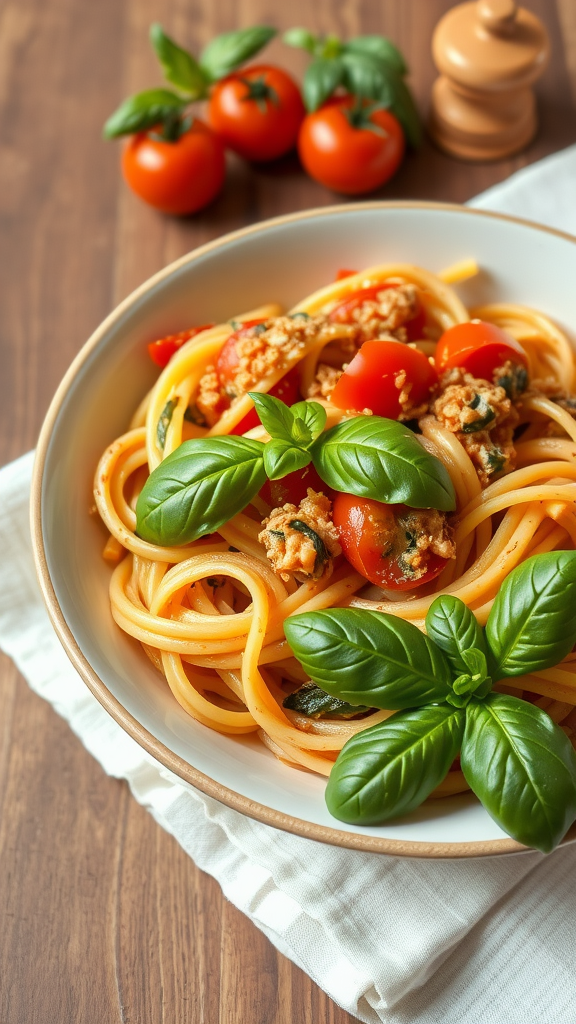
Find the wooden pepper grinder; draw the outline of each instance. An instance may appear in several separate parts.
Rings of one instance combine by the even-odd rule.
[[[535,134],[537,124],[534,95],[531,86],[544,70],[549,58],[549,40],[544,26],[534,14],[510,0],[473,0],[452,8],[438,23],[432,39],[432,55],[440,74],[433,87],[430,126],[432,137],[443,150],[458,157],[473,161],[500,159],[522,149]]]

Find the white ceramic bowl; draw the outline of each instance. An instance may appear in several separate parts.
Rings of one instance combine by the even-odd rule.
[[[339,266],[360,268],[389,261],[414,262],[434,271],[471,256],[483,267],[480,276],[459,288],[467,305],[503,300],[528,304],[547,313],[569,332],[576,327],[576,239],[510,218],[443,204],[372,202],[310,211],[272,220],[232,234],[200,248],[164,269],[125,300],[92,335],[68,371],[51,405],[39,441],[32,495],[33,540],[40,581],[53,623],[74,665],[105,708],[139,743],[184,780],[238,810],[277,827],[325,842],[359,849],[414,856],[475,856],[523,850],[505,835],[471,794],[432,801],[397,823],[362,828],[335,822],[324,805],[324,779],[285,767],[254,737],[229,738],[199,725],[183,711],[135,641],[120,631],[111,618],[108,601],[109,566],[101,559],[103,535],[100,524],[89,513],[93,473],[101,452],[125,428],[133,411],[157,374],[146,353],[146,342],[196,323],[226,320],[239,311],[276,300],[288,307],[333,279]]]

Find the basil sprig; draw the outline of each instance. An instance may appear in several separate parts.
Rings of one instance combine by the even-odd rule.
[[[402,54],[388,38],[376,35],[357,37],[343,43],[336,35],[316,36],[304,28],[294,28],[285,33],[283,39],[288,45],[303,49],[311,55],[312,61],[305,73],[303,84],[304,102],[309,113],[317,110],[341,87],[361,101],[373,101],[379,107],[389,109],[397,118],[401,124],[409,144],[416,147],[421,143],[422,131],[416,105],[404,79],[408,70]]]
[[[165,546],[187,543],[216,530],[250,503],[267,479],[276,480],[313,462],[322,480],[333,489],[389,503],[405,503],[413,507],[432,507],[446,510],[455,508],[455,495],[450,479],[442,463],[422,448],[412,431],[397,422],[374,416],[360,416],[324,432],[327,411],[318,403],[305,401],[289,407],[271,395],[251,392],[250,396],[271,439],[266,444],[241,437],[227,436],[197,439],[185,442],[151,473],[137,501],[137,533],[146,540]],[[159,444],[164,445],[168,418],[173,410],[166,405],[158,426]]]
[[[160,88],[147,90],[126,99],[104,124],[103,135],[109,139],[158,127],[160,136],[166,141],[176,141],[190,126],[192,118],[184,116],[185,108],[192,102],[207,98],[211,84],[230,73],[261,50],[276,35],[276,30],[266,26],[255,26],[219,35],[208,44],[197,59],[167,36],[160,25],[156,23],[150,27],[150,40],[161,67],[164,77],[178,92]]]
[[[566,655],[576,642],[576,551],[558,551],[532,556],[510,573],[497,596],[484,631],[460,599],[442,594],[432,603],[426,618],[427,637],[412,624],[390,615],[357,609],[331,609],[292,616],[284,623],[288,643],[314,683],[332,696],[349,703],[399,711],[387,720],[357,734],[347,741],[331,772],[326,794],[327,807],[337,819],[356,824],[376,824],[412,811],[441,782],[459,749],[465,780],[501,828],[519,842],[547,853],[555,847],[576,817],[576,754],[566,735],[543,710],[526,701],[491,691],[492,681],[548,668]]]

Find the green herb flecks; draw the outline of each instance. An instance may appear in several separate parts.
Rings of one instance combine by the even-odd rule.
[[[495,419],[495,411],[485,398],[480,393],[476,393],[467,405],[467,407],[473,410],[477,413],[477,418],[470,422],[465,423],[461,427],[462,432],[467,434],[486,429]]]
[[[298,519],[294,519],[289,522],[289,527],[294,530],[301,533],[311,541],[314,547],[316,554],[314,569],[315,574],[321,569],[330,558],[330,554],[319,534],[303,521]]]
[[[495,384],[503,388],[506,393],[508,398],[513,401],[517,400],[521,394],[525,391],[528,385],[528,373],[526,368],[521,365],[511,365],[510,371],[495,379]]]
[[[169,399],[163,409],[158,421],[156,433],[159,447],[163,450],[165,446],[167,433],[174,411],[178,404],[178,400]]]

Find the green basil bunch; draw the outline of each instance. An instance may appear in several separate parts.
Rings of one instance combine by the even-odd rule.
[[[295,28],[285,33],[283,39],[289,45],[303,49],[314,58],[306,71],[303,82],[303,94],[306,107],[309,112],[317,110],[340,87],[362,100],[373,100],[377,106],[389,109],[401,124],[410,145],[417,147],[421,143],[422,131],[419,117],[413,98],[404,80],[408,70],[402,54],[388,38],[377,35],[356,37],[344,43],[336,35],[316,36],[305,28]]]
[[[268,479],[275,480],[302,469],[312,462],[322,480],[333,489],[389,503],[404,503],[412,507],[450,511],[455,508],[455,493],[449,476],[443,464],[420,445],[415,434],[402,423],[376,416],[359,416],[341,423],[325,432],[326,411],[319,403],[304,401],[289,407],[269,394],[249,393],[263,425],[272,438],[266,443],[238,436],[221,436],[190,440],[183,443],[151,473],[139,496],[136,509],[138,534],[145,540],[165,546],[186,544],[216,530],[247,506]],[[162,438],[166,430],[162,422]]]
[[[276,35],[276,30],[266,26],[255,26],[223,34],[212,40],[201,53],[198,60],[166,35],[159,24],[153,24],[150,29],[150,40],[160,64],[165,78],[178,92],[163,88],[149,89],[128,98],[120,106],[106,121],[103,132],[105,138],[110,139],[147,130],[162,124],[162,138],[173,142],[190,127],[192,118],[183,116],[185,108],[192,102],[207,98],[212,83],[226,76],[261,50]]]
[[[343,748],[333,768],[326,791],[327,807],[336,818],[354,824],[378,824],[414,810],[444,778],[459,751],[465,780],[501,828],[518,841],[547,853],[554,848],[576,817],[576,754],[567,736],[544,711],[529,702],[491,690],[493,682],[552,667],[564,658],[576,643],[576,551],[557,551],[531,557],[512,571],[498,591],[484,631],[466,605],[455,596],[441,595],[433,602],[426,617],[427,634],[394,615],[340,607],[287,618],[285,630],[290,647],[314,683],[331,696],[349,704],[397,711],[387,720],[352,737]]]

